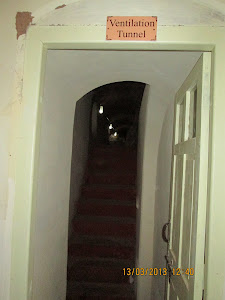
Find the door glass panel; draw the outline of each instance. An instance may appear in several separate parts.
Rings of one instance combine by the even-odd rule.
[[[180,143],[184,141],[185,131],[185,112],[186,104],[185,97],[184,97],[182,102],[181,103],[177,105],[177,129],[177,143]]]
[[[189,138],[195,138],[196,136],[196,124],[197,106],[197,87],[196,87],[191,91],[190,96],[190,106],[189,123]]]

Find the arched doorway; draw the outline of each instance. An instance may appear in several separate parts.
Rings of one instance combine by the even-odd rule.
[[[96,88],[77,101],[75,110],[71,172],[69,228],[67,299],[96,297],[103,298],[110,297],[135,298],[134,283],[134,276],[128,275],[125,267],[135,266],[136,232],[136,191],[137,157],[138,125],[139,115],[145,84],[131,81],[123,81],[109,84]],[[95,130],[91,130],[93,125]]]

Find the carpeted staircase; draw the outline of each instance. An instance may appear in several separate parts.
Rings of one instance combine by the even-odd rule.
[[[113,299],[122,300],[135,299],[134,288],[134,284],[129,276],[124,275],[124,268],[131,268],[135,266],[135,255],[136,209],[135,205],[136,191],[135,187],[136,173],[136,151],[118,145],[116,146],[97,146],[93,149],[88,162],[85,184],[82,188],[81,196],[77,206],[77,213],[73,222],[73,226],[74,234],[69,244],[68,265],[67,300],[84,299],[97,299],[108,300]]]

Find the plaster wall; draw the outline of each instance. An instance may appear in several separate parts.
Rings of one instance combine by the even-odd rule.
[[[79,100],[67,91],[64,80],[64,88],[58,89],[56,87],[59,83],[47,66],[46,78],[43,103],[43,110],[40,151],[40,159],[38,176],[37,202],[35,219],[34,260],[33,297],[34,300],[48,299],[65,299],[66,270],[67,250],[68,214],[68,204],[70,207],[70,213],[69,224],[70,226],[74,213],[75,204],[79,195],[80,187],[85,169],[88,151],[89,133],[89,123],[92,99],[92,93],[89,93]]]
[[[7,299],[7,291],[9,283],[10,258],[12,213],[14,198],[13,194],[15,183],[15,165],[17,141],[15,138],[19,120],[22,97],[24,43],[24,35],[19,37],[18,42],[16,39],[15,18],[17,12],[30,11],[34,17],[33,23],[54,25],[77,24],[85,25],[94,24],[101,26],[105,26],[106,15],[156,15],[159,17],[158,21],[160,25],[213,25],[224,26],[225,4],[221,1],[196,0],[192,1],[188,0],[181,1],[177,0],[169,1],[159,1],[155,0],[151,1],[141,0],[140,1],[130,0],[123,1],[115,0],[113,4],[108,0],[80,1],[64,0],[24,0],[18,1],[14,0],[0,1],[0,35],[2,39],[0,50],[0,88],[1,92],[0,101],[0,163],[1,167],[0,174],[0,246],[0,275],[2,286],[0,289],[0,298]],[[55,8],[63,4],[67,4],[64,8],[55,10]]]
[[[57,89],[58,82],[56,77],[52,80],[53,74],[48,74],[48,64],[47,69],[43,102],[42,125],[40,143],[40,155],[38,175],[37,202],[35,213],[34,253],[33,300],[50,299],[65,299],[66,279],[67,242],[68,224],[69,188],[72,151],[72,142],[75,105],[77,99],[67,92],[66,88]],[[72,106],[66,105],[69,99]],[[70,143],[68,148],[68,139]]]
[[[175,103],[171,102],[168,107],[164,119],[160,139],[158,152],[157,171],[155,197],[154,218],[155,216],[154,237],[153,260],[153,266],[162,269],[166,267],[166,263],[164,257],[167,251],[167,243],[164,242],[162,238],[162,228],[164,224],[168,222],[169,205],[170,191],[170,178],[171,172],[172,150],[173,126],[174,107],[174,104]],[[154,276],[153,281],[153,299],[164,299],[165,277],[163,276]]]
[[[90,115],[93,95],[91,92],[79,99],[67,85],[66,76],[61,85],[51,68],[51,64],[55,64],[54,57],[49,66],[49,61],[47,67],[45,85],[43,97],[43,108],[42,123],[40,143],[40,157],[38,175],[37,202],[35,218],[34,259],[33,300],[50,299],[65,299],[67,258],[67,231],[71,232],[70,225],[75,212],[75,206],[78,199],[86,164],[88,152]],[[70,214],[68,217],[68,205],[70,208]]]
[[[153,255],[154,233],[154,227],[158,226],[159,216],[154,214],[155,203],[156,181],[157,160],[158,154],[159,139],[166,108],[165,104],[162,99],[155,102],[157,95],[154,95],[154,91],[151,87],[147,86],[144,93],[139,118],[139,132],[138,155],[138,164],[137,205],[137,226],[140,244],[139,245],[137,259],[137,266],[141,268],[147,268],[145,266],[154,267]],[[148,276],[137,276],[137,285],[138,299],[159,299],[153,297],[155,293],[155,288],[152,284],[152,280],[149,280]],[[158,258],[161,262],[166,251]],[[173,95],[169,96],[168,101],[173,101]],[[165,207],[168,203],[165,202],[169,199],[164,199]]]

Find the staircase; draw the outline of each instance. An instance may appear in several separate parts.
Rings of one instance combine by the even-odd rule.
[[[84,299],[91,299],[108,300],[113,299],[122,300],[135,299],[134,286],[130,277],[124,274],[124,268],[133,268],[135,265],[135,254],[136,210],[135,203],[136,191],[135,187],[136,173],[136,151],[120,146],[96,146],[91,153],[88,163],[85,183],[82,189],[81,196],[77,206],[77,213],[73,221],[73,228],[74,234],[69,244],[68,257],[68,271],[67,294],[67,300]]]

